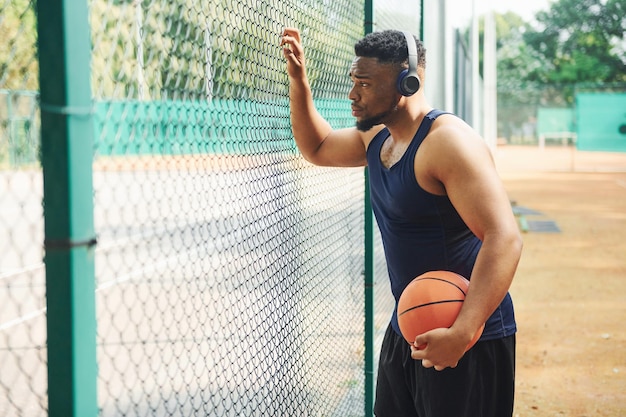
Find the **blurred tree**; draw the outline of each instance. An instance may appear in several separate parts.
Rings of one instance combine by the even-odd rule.
[[[33,3],[28,0],[14,0],[0,3],[0,33],[2,37],[0,44],[0,89],[21,90],[38,90],[38,67],[36,43],[36,23]]]
[[[528,85],[526,81],[528,75],[541,64],[536,54],[524,41],[524,34],[528,27],[528,23],[515,13],[507,12],[508,13],[495,15],[497,43],[497,68],[498,136],[509,139],[514,136],[520,137],[525,136],[524,130],[536,115],[536,106],[542,99],[543,89]],[[479,36],[482,45],[483,33],[483,25],[481,24]]]
[[[525,136],[534,123],[538,107],[572,107],[576,91],[582,87],[604,87],[611,85],[623,89],[626,82],[626,0],[555,0],[548,10],[538,12],[532,22],[525,22],[518,16],[512,13],[496,15],[497,48],[498,101],[499,134],[507,138]]]
[[[559,0],[551,4],[550,10],[538,12],[535,24],[529,25],[523,36],[525,42],[534,52],[541,64],[531,69],[525,76],[525,80],[546,83],[597,83],[626,82],[626,50],[625,46],[626,16],[626,0]]]
[[[540,64],[539,57],[531,47],[524,42],[524,33],[528,28],[528,24],[518,15],[512,12],[508,12],[504,14],[496,14],[495,18],[496,22],[497,46],[497,62],[498,86],[515,87],[520,87],[528,77]],[[480,38],[482,42],[483,31],[481,26]]]

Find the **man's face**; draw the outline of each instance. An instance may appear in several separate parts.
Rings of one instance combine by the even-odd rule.
[[[362,131],[366,131],[379,124],[383,124],[395,113],[401,95],[396,91],[396,81],[398,73],[397,67],[392,64],[380,64],[377,58],[356,57],[352,62],[350,74],[353,84],[348,96],[352,103],[352,114],[356,119],[356,127]]]

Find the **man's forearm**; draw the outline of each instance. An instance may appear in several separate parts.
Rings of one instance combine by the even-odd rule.
[[[300,151],[307,160],[314,162],[314,156],[322,142],[333,129],[330,125],[319,113],[315,107],[309,83],[306,79],[290,79],[290,104],[292,129],[296,143]]]

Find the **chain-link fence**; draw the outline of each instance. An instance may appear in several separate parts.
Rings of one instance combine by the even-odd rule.
[[[626,149],[625,133],[620,133],[620,127],[626,124],[626,119],[623,112],[626,83],[578,83],[576,84],[536,84],[513,87],[501,86],[498,90],[498,136],[506,143],[520,145],[558,146],[567,145],[575,146],[581,150],[598,150],[622,152]]]
[[[291,138],[287,76],[278,38],[284,25],[301,28],[317,108],[337,128],[353,124],[347,96],[353,44],[367,28],[409,30],[419,35],[423,0],[362,0],[283,2],[263,0],[88,0],[92,107],[81,114],[92,118],[95,141],[89,158],[71,163],[89,164],[93,171],[94,208],[93,213],[98,241],[95,251],[96,354],[97,410],[101,416],[360,416],[366,414],[368,365],[367,336],[377,349],[393,308],[378,232],[374,232],[373,306],[365,303],[364,278],[367,258],[363,170],[318,168],[303,161]],[[28,0],[0,0],[0,303],[0,417],[48,415],[48,388],[62,382],[47,379],[49,346],[47,341],[46,276],[44,265],[43,175],[39,160],[41,128],[35,3]],[[498,91],[499,136],[509,143],[538,143],[544,116],[549,130],[571,129],[571,117],[581,86],[526,86]],[[471,114],[468,87],[471,55],[457,38],[455,75],[458,85],[454,106],[462,117]],[[611,134],[626,135],[626,122],[615,117]],[[364,320],[373,314],[374,335],[364,335]],[[66,108],[48,106],[51,111],[72,113]],[[610,91],[624,92],[624,86],[613,86]]]
[[[362,414],[363,310],[363,172],[322,169],[307,165],[298,154],[291,136],[284,65],[278,44],[284,23],[301,27],[307,48],[311,80],[321,112],[336,126],[351,124],[343,77],[362,24],[361,2],[296,5],[250,1],[216,1],[199,6],[194,2],[93,2],[91,17],[93,31],[93,85],[96,101],[95,220],[99,241],[96,260],[98,323],[99,400],[102,416],[181,415],[312,415],[345,416]]]
[[[7,90],[0,90],[0,137],[7,138],[0,143],[0,167],[20,167],[37,164],[38,160],[39,140],[39,121],[37,95],[34,91]]]
[[[317,168],[302,160],[291,137],[287,76],[278,40],[284,25],[302,29],[310,79],[319,111],[337,128],[353,124],[347,97],[349,86],[347,73],[355,41],[363,35],[364,5],[361,0],[285,3],[256,0],[195,2],[190,1],[92,0],[89,4],[94,135],[93,162],[94,214],[98,242],[95,252],[97,339],[97,406],[101,416],[213,415],[218,416],[364,416],[364,189],[363,170]],[[38,158],[40,131],[36,23],[33,3],[26,0],[0,2],[0,30],[6,38],[0,49],[0,417],[41,416],[48,413],[48,382],[43,220],[43,180]],[[381,3],[374,8],[382,17],[377,29],[392,27],[418,32],[420,1],[409,4]],[[379,339],[391,314],[391,303],[381,250],[376,252],[376,331]]]
[[[36,56],[36,34],[34,4],[27,0],[0,1],[0,118],[0,416],[43,416],[47,405],[47,382],[45,312],[45,277],[43,263],[43,187],[38,155],[39,149],[38,64]]]

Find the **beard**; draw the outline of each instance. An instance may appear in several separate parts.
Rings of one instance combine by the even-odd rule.
[[[387,111],[371,117],[364,119],[356,121],[356,126],[357,130],[364,132],[368,131],[377,125],[383,124],[386,118],[397,110],[397,106],[395,106]]]

